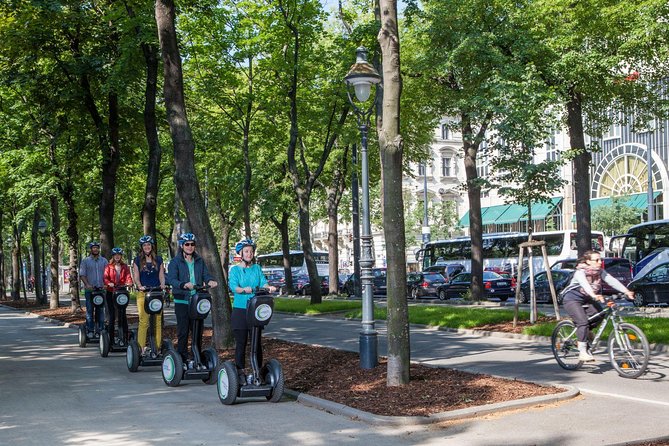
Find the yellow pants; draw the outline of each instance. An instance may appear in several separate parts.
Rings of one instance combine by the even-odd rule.
[[[144,307],[145,297],[145,293],[140,291],[137,295],[137,305],[139,316],[138,337],[138,341],[141,350],[146,346],[147,334],[150,318],[151,315],[146,312]],[[160,350],[162,339],[161,340],[162,330],[162,313],[154,315],[156,316],[155,323],[155,336],[156,348]]]

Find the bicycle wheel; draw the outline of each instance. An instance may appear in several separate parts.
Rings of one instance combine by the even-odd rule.
[[[581,367],[583,362],[579,360],[579,354],[577,340],[576,329],[575,325],[572,321],[567,320],[559,322],[553,331],[551,338],[551,345],[554,356],[559,365],[566,370],[575,370]]]
[[[650,352],[649,345],[644,333],[637,326],[627,323],[621,323],[618,327],[618,333],[610,333],[608,343],[609,357],[612,365],[620,376],[633,379],[639,377],[645,372],[649,362]]]

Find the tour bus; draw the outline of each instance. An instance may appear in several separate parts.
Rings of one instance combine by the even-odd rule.
[[[512,274],[516,273],[519,251],[518,245],[528,240],[528,234],[521,232],[509,232],[505,233],[483,234],[483,268],[504,270]],[[471,238],[467,236],[444,240],[429,242],[416,256],[423,255],[423,270],[433,265],[458,263],[463,265],[467,271],[471,271]],[[546,242],[546,248],[549,263],[548,267],[559,260],[577,257],[576,238],[576,230],[563,230],[561,231],[550,231],[533,233],[533,240],[542,240]],[[604,236],[602,232],[592,231],[592,250],[604,251]],[[540,249],[536,247],[533,251],[533,263],[536,273],[545,269]],[[523,269],[528,266],[525,259]],[[523,257],[527,260],[527,251]]]
[[[631,261],[634,266],[634,277],[643,270],[656,266],[658,255],[669,248],[669,220],[656,220],[648,222],[641,223],[631,227],[626,234],[612,237],[609,243],[610,250]],[[615,249],[616,244],[619,248],[622,243],[622,248]]]
[[[263,273],[279,272],[283,273],[284,269],[283,260],[283,255],[282,251],[270,253],[257,256],[257,263],[261,266]],[[289,256],[289,260],[293,276],[300,275],[308,275],[306,262],[303,251],[299,250],[291,250]],[[317,267],[319,276],[324,277],[329,277],[329,259],[328,252],[320,251],[314,251],[313,254]]]

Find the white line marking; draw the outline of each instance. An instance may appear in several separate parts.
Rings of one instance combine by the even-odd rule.
[[[583,393],[588,393],[596,395],[616,398],[629,400],[638,402],[658,405],[665,406],[669,406],[669,402],[653,400],[622,395],[599,391],[582,388],[578,388]]]

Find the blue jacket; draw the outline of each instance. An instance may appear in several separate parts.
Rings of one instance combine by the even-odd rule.
[[[181,250],[179,250],[177,255],[169,262],[167,278],[167,283],[171,286],[175,301],[180,300],[188,300],[188,296],[191,294],[191,290],[187,290],[184,285],[191,280],[188,266]],[[198,254],[194,253],[193,257],[194,261],[194,270],[196,285],[202,285],[213,279],[208,270],[203,260]]]

